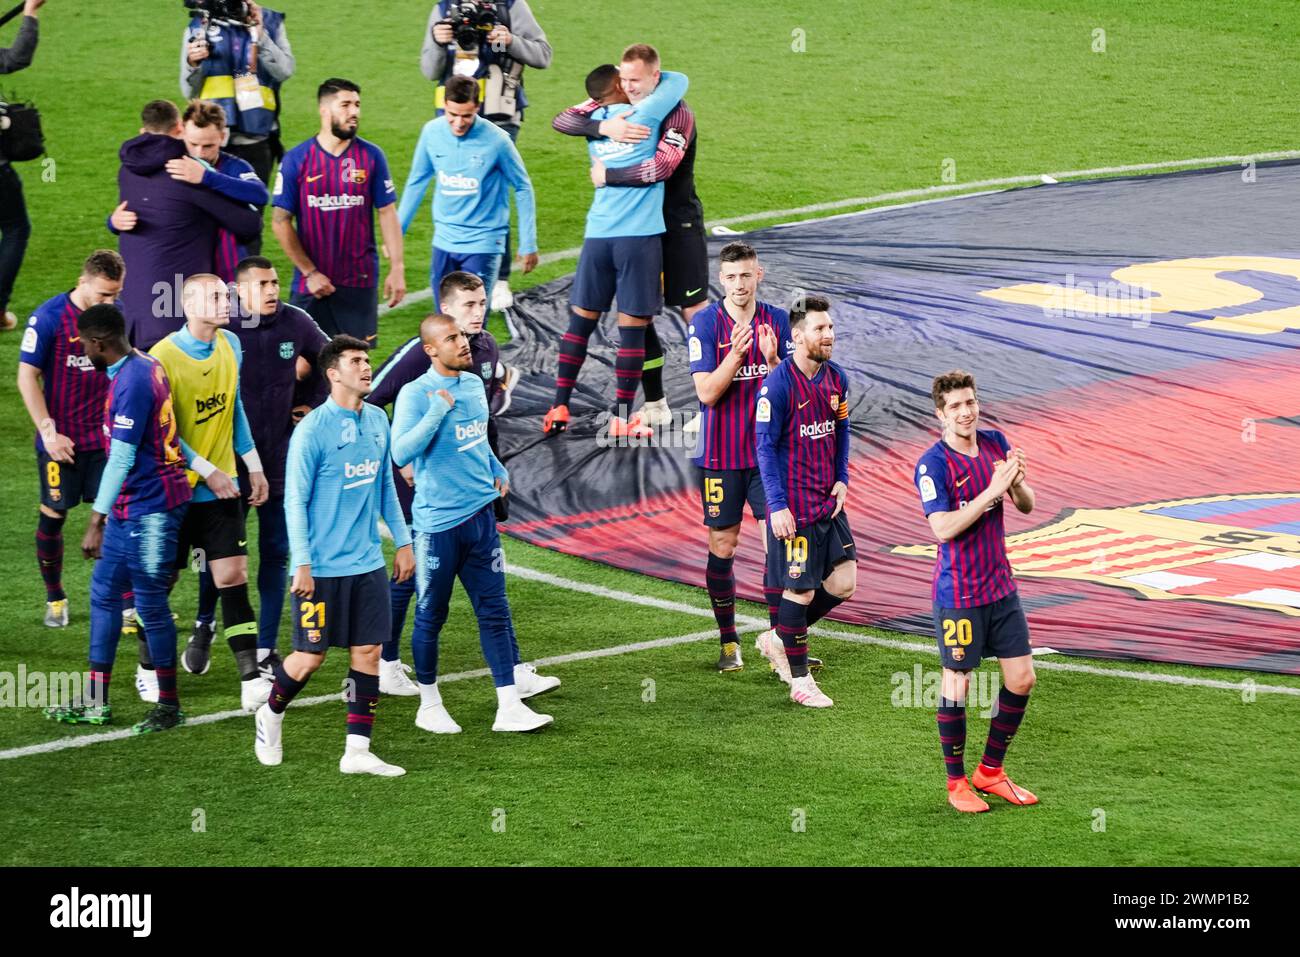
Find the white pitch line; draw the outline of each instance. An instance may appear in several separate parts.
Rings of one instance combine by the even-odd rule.
[[[843,199],[780,210],[760,212],[706,221],[705,229],[740,224],[874,204],[894,200],[909,200],[926,197],[963,198],[969,197],[946,195],[971,190],[989,190],[1002,187],[1045,182],[1044,176],[1055,181],[1167,169],[1223,165],[1252,161],[1257,162],[1300,158],[1300,151],[1275,151],[1231,156],[1206,157],[1013,176],[960,183],[938,185]],[[579,257],[581,246],[540,255],[538,265],[542,266]],[[432,289],[427,287],[408,294],[400,307],[432,299]],[[889,206],[862,212],[874,212],[917,204],[903,203],[896,207]],[[380,316],[389,311],[385,303],[379,306]]]
[[[543,666],[562,664],[667,647],[717,638],[717,630],[710,629],[682,635],[629,643],[611,647],[591,649],[535,659],[533,664]],[[111,731],[85,734],[0,751],[0,760],[13,759],[83,747],[134,737],[130,728],[124,728]],[[250,718],[253,714],[240,710],[227,710],[188,717],[184,726],[206,725],[236,718]],[[439,684],[490,676],[490,669],[482,668],[438,676]],[[309,707],[342,700],[340,692],[295,700],[290,704],[291,708]],[[738,634],[755,631],[767,625],[766,621],[747,619],[751,623],[737,628]]]

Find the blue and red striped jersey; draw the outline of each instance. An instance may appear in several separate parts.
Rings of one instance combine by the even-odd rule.
[[[933,578],[932,599],[941,608],[964,608],[991,604],[1013,593],[1016,588],[1006,550],[1002,498],[965,531],[951,540],[939,544]],[[977,430],[978,455],[972,457],[957,451],[941,440],[929,448],[917,463],[915,480],[925,515],[964,508],[987,488],[997,464],[1006,458],[1012,447],[1000,430]]]
[[[847,376],[841,368],[828,360],[810,380],[790,357],[782,361],[765,378],[755,407],[756,451],[767,502],[768,515],[788,508],[800,528],[829,517],[836,507],[831,491],[836,482],[848,483],[849,424]]]
[[[41,370],[46,405],[59,433],[67,436],[74,444],[74,454],[83,451],[106,450],[108,443],[103,430],[104,403],[109,389],[109,378],[102,372],[96,370],[84,353],[77,327],[77,320],[82,311],[71,301],[70,293],[62,293],[39,305],[29,320],[21,342],[19,360]],[[45,450],[39,432],[36,437],[37,450]]]
[[[137,518],[143,515],[170,510],[189,501],[192,496],[177,435],[177,422],[174,416],[170,384],[161,362],[144,353],[134,350],[117,365],[110,382],[102,428],[107,437],[136,446],[135,459],[113,507],[113,515],[120,519]]]
[[[713,406],[700,405],[701,418],[698,443],[692,461],[702,468],[713,470],[745,469],[756,467],[755,434],[755,412],[757,395],[763,380],[770,370],[759,346],[758,326],[769,326],[775,331],[779,358],[784,359],[793,349],[788,314],[785,310],[759,301],[753,319],[754,337],[744,362],[737,372],[732,384]],[[688,349],[691,373],[715,371],[731,350],[731,338],[736,322],[727,311],[723,300],[709,305],[694,317],[688,332]]]
[[[379,259],[375,236],[374,211],[395,203],[397,196],[385,155],[377,145],[355,137],[338,157],[326,151],[314,137],[288,151],[281,162],[273,192],[272,205],[289,211],[296,217],[296,230],[304,249],[319,271],[336,286],[374,288],[379,283]],[[295,268],[292,291],[306,293],[305,281]]]

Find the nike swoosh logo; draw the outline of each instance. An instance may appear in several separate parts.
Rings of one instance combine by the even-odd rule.
[[[718,343],[718,348],[724,348],[729,347],[731,344],[730,340]]]
[[[313,183],[323,178],[324,174],[319,174],[313,177],[309,176],[305,177],[305,181],[308,183]]]
[[[802,403],[798,404],[798,409],[801,410],[808,405],[811,400],[806,400]]]
[[[242,547],[246,546],[247,542],[246,540],[241,540],[237,542],[237,547]]]
[[[134,531],[130,533],[130,537],[138,537],[142,535],[142,531]]]
[[[968,475],[962,478],[955,483],[955,487],[959,488],[969,480],[970,476]]]
[[[203,371],[202,375],[205,376],[209,375],[211,373],[212,369],[208,369],[208,370]]]
[[[337,450],[341,450],[351,443],[349,443],[345,442],[337,446]]]
[[[69,343],[76,343],[80,341],[81,336],[74,336],[69,338]]]
[[[702,287],[695,289],[686,291],[685,296],[692,296],[702,291]]]

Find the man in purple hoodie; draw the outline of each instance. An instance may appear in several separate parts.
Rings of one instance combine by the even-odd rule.
[[[263,220],[260,211],[198,185],[173,178],[167,170],[167,162],[188,155],[184,142],[165,134],[146,132],[124,143],[120,149],[119,200],[138,216],[134,228],[119,237],[119,250],[127,265],[127,280],[121,297],[133,345],[145,351],[185,323],[181,302],[181,286],[186,276],[214,271],[218,231],[225,228],[240,242],[248,242],[259,234]],[[147,108],[143,115],[147,128],[154,128]],[[162,100],[158,105],[169,106],[174,113],[175,105]]]

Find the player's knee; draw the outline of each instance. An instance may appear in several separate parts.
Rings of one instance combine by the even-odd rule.
[[[823,585],[832,596],[846,601],[853,597],[856,591],[856,568],[851,562],[841,566],[845,571],[838,571]]]
[[[40,507],[40,513],[46,517],[58,520],[62,520],[66,518],[66,513],[51,508],[43,504]]]
[[[730,528],[710,530],[710,552],[717,557],[724,559],[730,559],[734,557],[738,545],[739,535],[739,525]]]
[[[377,669],[382,647],[379,643],[374,645],[355,646],[351,648],[351,662],[354,667],[372,668]]]
[[[321,667],[324,659],[323,653],[301,652],[296,652],[285,661],[285,670],[296,681],[312,674]]]
[[[1036,675],[1032,666],[1024,671],[1006,678],[1006,686],[1012,693],[1020,695],[1028,695],[1036,683]]]

